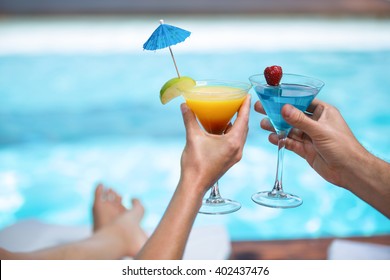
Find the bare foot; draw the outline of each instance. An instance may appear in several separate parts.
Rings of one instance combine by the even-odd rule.
[[[101,183],[96,187],[93,209],[94,231],[95,232],[108,226],[118,228],[120,231],[123,239],[126,245],[126,255],[131,257],[135,256],[147,240],[147,236],[141,227],[140,224],[144,214],[144,208],[138,199],[132,199],[132,207],[128,209],[122,205],[122,197],[113,190],[105,188]]]
[[[114,225],[121,229],[123,234],[123,239],[126,245],[127,256],[134,257],[141,249],[146,242],[148,238],[144,230],[140,227],[140,223],[142,218],[144,214],[144,209],[141,203],[138,199],[132,199],[132,208],[126,211],[114,221]]]
[[[108,190],[103,184],[99,184],[95,190],[95,194],[93,208],[93,228],[94,232],[107,225],[113,222],[113,220],[123,213],[127,210],[122,203],[122,197],[110,188]]]

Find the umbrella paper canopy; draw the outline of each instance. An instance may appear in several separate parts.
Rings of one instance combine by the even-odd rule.
[[[172,50],[170,46],[174,45],[183,41],[190,36],[191,33],[188,31],[168,24],[164,24],[163,20],[160,20],[160,25],[152,34],[148,40],[144,43],[143,48],[146,50],[153,50],[162,49],[168,47],[170,51],[178,77],[180,78],[180,76],[176,63]]]
[[[183,41],[190,36],[190,32],[180,28],[170,25],[166,24],[165,25],[161,19],[160,25],[152,34],[148,40],[147,40],[143,46],[144,49],[149,50],[153,50],[162,49],[174,45]]]

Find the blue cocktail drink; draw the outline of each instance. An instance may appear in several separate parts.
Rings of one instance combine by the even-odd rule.
[[[283,163],[283,156],[286,138],[291,128],[291,126],[282,118],[281,111],[284,105],[290,104],[302,111],[306,110],[312,101],[324,85],[322,81],[316,79],[298,75],[290,74],[283,74],[282,84],[275,86],[268,85],[264,75],[254,75],[249,78],[275,130],[279,137],[278,144],[278,158],[275,183],[272,190],[259,192],[252,196],[253,201],[261,205],[277,208],[289,208],[296,207],[302,204],[302,199],[296,195],[285,193],[282,185]]]
[[[291,127],[282,117],[280,113],[282,108],[286,104],[290,104],[294,106],[304,112],[319,91],[319,89],[308,86],[291,84],[284,84],[284,83],[279,86],[255,86],[254,88],[271,122],[276,130],[285,131],[287,132]]]

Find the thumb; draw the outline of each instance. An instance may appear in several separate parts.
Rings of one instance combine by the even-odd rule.
[[[284,105],[281,111],[282,115],[286,122],[293,126],[293,127],[297,128],[301,130],[307,134],[312,137],[313,135],[317,133],[319,128],[318,123],[307,116],[301,111],[293,106],[289,104],[285,104],[287,105]]]
[[[186,131],[187,137],[193,133],[199,130],[200,130],[199,124],[198,123],[194,114],[188,107],[185,103],[182,103],[181,106],[181,110],[184,123]]]

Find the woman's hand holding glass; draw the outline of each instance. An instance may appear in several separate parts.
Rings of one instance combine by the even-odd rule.
[[[186,129],[186,145],[181,158],[181,180],[188,180],[202,187],[197,191],[204,193],[231,167],[241,159],[244,146],[247,137],[250,106],[250,95],[248,95],[242,105],[239,111],[236,119],[233,125],[229,125],[224,135],[217,135],[208,133],[200,127],[193,112],[188,108],[186,104],[182,104],[183,118]]]

